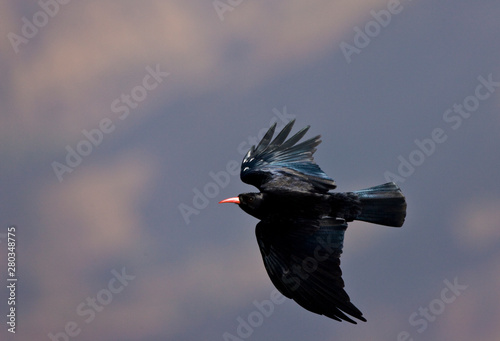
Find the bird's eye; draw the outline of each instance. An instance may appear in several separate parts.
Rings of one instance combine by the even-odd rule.
[[[254,199],[254,197],[249,197],[249,201],[252,202]]]

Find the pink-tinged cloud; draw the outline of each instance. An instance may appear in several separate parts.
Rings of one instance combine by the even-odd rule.
[[[207,2],[205,6],[184,2],[146,2],[139,5],[134,1],[108,2],[72,2],[60,7],[58,13],[25,44],[20,45],[16,55],[9,39],[1,39],[3,82],[10,84],[1,95],[3,123],[0,127],[1,134],[10,145],[21,150],[26,147],[26,141],[19,137],[28,134],[38,143],[55,148],[65,141],[78,139],[82,129],[96,126],[102,118],[114,115],[110,108],[112,102],[123,93],[127,94],[141,81],[146,66],[160,64],[163,69],[171,73],[171,78],[151,93],[141,106],[141,111],[186,95],[210,92],[231,82],[231,88],[244,90],[294,67],[299,63],[310,63],[334,46],[360,20],[368,16],[370,9],[387,6],[383,0],[330,2],[326,1],[306,3],[296,0],[286,2],[286,7],[264,2],[245,2],[226,15],[228,19],[221,22],[212,4]],[[26,9],[26,13],[17,11],[15,7],[3,4],[2,31],[21,34],[23,22],[20,17],[31,18],[40,8],[34,5]],[[237,49],[243,49],[244,59],[238,54]]]

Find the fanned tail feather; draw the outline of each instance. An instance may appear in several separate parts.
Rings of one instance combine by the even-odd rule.
[[[359,213],[355,219],[381,225],[399,227],[403,225],[406,215],[406,203],[405,198],[400,189],[394,182],[390,182],[381,185],[353,192],[353,193],[357,194],[361,204],[361,213]]]

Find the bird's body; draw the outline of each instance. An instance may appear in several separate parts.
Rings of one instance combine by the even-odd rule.
[[[272,220],[277,221],[301,219],[316,219],[324,217],[334,217],[343,218],[347,221],[352,221],[360,211],[360,203],[357,197],[354,193],[314,193],[302,192],[280,191],[266,192],[257,193],[248,193],[244,194],[244,201],[249,201],[251,197],[254,202],[240,207],[249,214],[261,220]]]
[[[402,226],[406,213],[406,201],[399,188],[393,182],[353,192],[330,192],[336,187],[335,182],[322,171],[314,161],[312,156],[320,142],[319,136],[297,144],[309,127],[303,129],[287,140],[294,121],[290,121],[272,142],[275,126],[271,127],[258,145],[251,148],[243,160],[240,175],[242,180],[257,187],[260,193],[246,193],[221,201],[237,203],[244,211],[260,220],[256,228],[256,236],[266,269],[273,283],[282,294],[293,299],[303,307],[315,313],[322,314],[339,321],[344,320],[355,323],[347,314],[366,322],[361,312],[350,301],[349,297],[345,291],[340,268],[340,256],[342,252],[344,235],[348,221],[359,220],[395,227]]]

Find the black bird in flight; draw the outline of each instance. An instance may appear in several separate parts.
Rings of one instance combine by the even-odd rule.
[[[319,135],[303,142],[298,143],[310,127],[305,127],[286,141],[295,120],[291,120],[273,140],[276,123],[269,129],[257,146],[252,146],[242,161],[240,177],[243,182],[253,185],[259,189],[261,193],[247,193],[220,201],[220,203],[235,203],[247,213],[260,220],[256,227],[256,236],[266,270],[276,288],[285,296],[294,300],[305,309],[339,321],[343,320],[356,324],[348,315],[366,322],[361,311],[352,304],[348,295],[345,291],[340,266],[340,256],[342,252],[344,235],[348,222],[359,220],[376,224],[397,227],[402,226],[406,215],[406,201],[398,186],[392,182],[369,188],[352,192],[336,193],[329,191],[337,188],[334,180],[324,173],[314,161],[313,155],[321,141]]]

